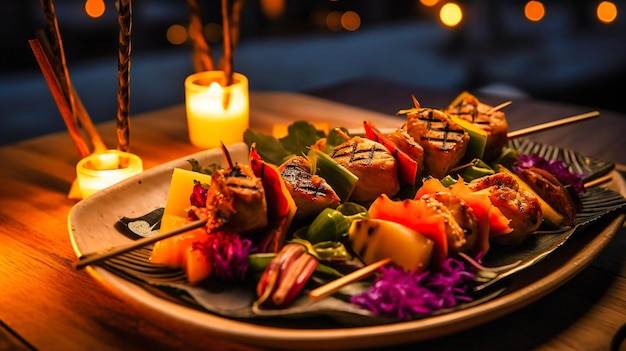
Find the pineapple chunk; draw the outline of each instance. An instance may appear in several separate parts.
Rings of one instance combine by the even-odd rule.
[[[385,258],[391,258],[394,263],[402,267],[407,271],[415,270],[420,271],[424,270],[429,266],[433,250],[434,242],[430,239],[414,230],[407,227],[401,224],[385,220],[377,219],[367,219],[353,222],[349,230],[349,241],[354,252],[367,264],[371,264]]]
[[[206,174],[183,169],[179,168],[175,168],[173,172],[167,202],[164,211],[164,217],[168,215],[173,215],[185,218],[187,217],[187,213],[186,209],[190,206],[190,201],[189,199],[194,187],[194,181],[198,181],[202,183],[211,184],[211,176]]]

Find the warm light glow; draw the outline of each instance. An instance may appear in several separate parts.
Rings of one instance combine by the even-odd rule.
[[[539,1],[534,1],[534,0],[526,3],[524,10],[525,17],[529,20],[532,21],[536,22],[541,20],[545,15],[545,9],[543,4]]]
[[[283,16],[285,8],[285,0],[261,0],[260,3],[262,11],[267,18],[274,20],[278,19]]]
[[[204,30],[204,34],[207,41],[213,43],[219,42],[222,38],[222,27],[220,24],[216,23],[209,23],[205,26]]]
[[[236,72],[233,76],[234,83],[228,87],[224,87],[219,84],[223,79],[224,71],[207,71],[194,74],[188,77],[185,82],[186,111],[187,117],[189,137],[192,144],[201,148],[208,148],[219,147],[221,142],[227,145],[243,141],[243,135],[249,124],[249,104],[248,81],[246,77]]]
[[[102,16],[104,14],[105,10],[105,5],[104,0],[87,0],[85,4],[85,10],[88,16],[89,16],[93,18],[98,18]]]
[[[597,17],[601,22],[606,23],[611,23],[616,19],[617,15],[617,9],[616,5],[612,2],[608,1],[602,1],[597,8]]]
[[[440,0],[420,0],[420,3],[425,6],[431,7],[436,5],[439,1]]]
[[[340,12],[336,11],[331,11],[326,17],[326,26],[331,30],[335,31],[339,31],[342,29],[341,20],[342,15]]]
[[[166,36],[169,43],[176,45],[180,45],[186,42],[188,37],[187,35],[187,31],[184,26],[176,24],[174,24],[167,29]]]
[[[440,19],[443,24],[450,27],[453,27],[457,25],[461,22],[463,18],[463,14],[461,9],[459,5],[455,3],[447,3],[443,5],[440,11]]]
[[[341,17],[341,21],[342,27],[346,30],[350,31],[354,31],[358,29],[360,27],[361,21],[360,17],[356,12],[352,11],[346,11]]]

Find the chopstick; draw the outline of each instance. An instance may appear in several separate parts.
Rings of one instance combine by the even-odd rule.
[[[507,136],[510,139],[518,137],[527,135],[533,133],[550,129],[568,124],[570,124],[597,117],[600,115],[599,111],[593,111],[585,113],[545,123],[514,131],[508,133]]]
[[[317,288],[310,291],[309,296],[311,299],[316,300],[326,297],[337,291],[342,287],[348,284],[359,280],[371,274],[379,268],[391,262],[391,258],[386,258],[366,266]]]
[[[125,253],[159,241],[203,226],[207,224],[208,219],[201,219],[189,223],[185,225],[163,233],[161,233],[137,240],[130,244],[124,246],[114,247],[93,253],[84,255],[80,257],[78,262],[74,266],[76,270],[81,269],[87,266],[99,263],[105,260]]]

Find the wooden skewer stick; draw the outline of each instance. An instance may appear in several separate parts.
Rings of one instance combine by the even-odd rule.
[[[599,111],[593,111],[581,114],[545,123],[522,129],[515,131],[509,132],[506,136],[510,139],[518,137],[527,135],[533,133],[550,129],[567,124],[570,124],[596,117],[600,115]]]
[[[612,180],[612,173],[611,175],[610,173],[606,175],[596,179],[589,181],[584,184],[585,188],[589,188],[592,187],[608,182]]]
[[[310,291],[309,296],[311,299],[316,300],[326,297],[337,291],[344,286],[350,283],[360,280],[376,271],[379,268],[391,262],[391,258],[385,258],[369,265],[363,267],[353,272]]]
[[[148,245],[167,238],[195,229],[199,228],[207,224],[208,219],[200,219],[169,231],[157,234],[137,240],[128,245],[110,248],[90,254],[84,255],[80,257],[78,262],[75,265],[75,269],[81,269],[87,266],[99,263],[105,260],[125,253]]]
[[[338,133],[341,137],[345,139],[346,141],[351,139],[350,135],[346,134],[344,131],[339,128],[334,128],[334,131]]]
[[[221,149],[227,163],[228,168],[232,169],[234,165],[230,153],[225,145],[222,141],[220,141]]]
[[[488,115],[494,112],[498,111],[511,104],[513,102],[511,101],[506,101],[488,110],[485,114]]]
[[[414,107],[419,110],[421,107],[420,103],[419,102],[415,96],[413,94],[412,96],[412,100],[414,104]]]

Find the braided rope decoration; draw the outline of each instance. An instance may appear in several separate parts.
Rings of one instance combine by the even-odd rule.
[[[118,66],[118,93],[117,95],[118,107],[116,128],[117,132],[118,149],[125,152],[129,151],[129,104],[130,98],[129,94],[130,72],[131,36],[132,22],[132,8],[130,0],[119,0],[118,20],[119,26],[119,43]]]

